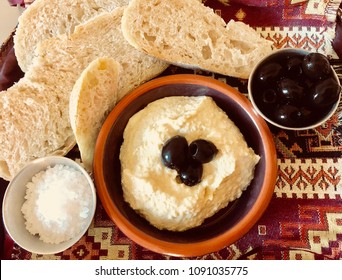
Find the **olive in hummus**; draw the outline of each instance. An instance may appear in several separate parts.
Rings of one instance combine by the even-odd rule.
[[[124,131],[124,140],[120,150],[122,186],[125,201],[138,213],[158,229],[164,229],[172,231],[183,231],[201,225],[205,219],[210,217],[223,208],[230,202],[240,197],[243,191],[247,188],[254,176],[254,169],[260,158],[247,144],[243,136],[235,124],[230,120],[225,112],[219,108],[211,97],[203,96],[171,96],[154,101],[131,117]],[[184,137],[190,143],[203,139],[215,145],[215,155],[203,163],[201,178],[198,182],[190,187],[179,180],[178,168],[168,168],[163,162],[161,155],[162,148],[168,140],[176,136]]]

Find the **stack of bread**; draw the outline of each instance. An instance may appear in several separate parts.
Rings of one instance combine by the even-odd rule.
[[[105,118],[119,100],[142,83],[159,75],[171,64],[181,65],[190,68],[199,68],[227,75],[243,78],[247,78],[250,70],[257,61],[272,50],[270,41],[263,39],[250,27],[242,23],[231,21],[228,25],[211,9],[205,6],[198,0],[55,0],[37,0],[21,15],[14,39],[18,63],[25,73],[24,77],[6,91],[0,92],[0,144],[0,177],[10,181],[20,169],[31,160],[48,155],[65,155],[78,143],[86,168],[91,171],[93,151],[97,135]]]

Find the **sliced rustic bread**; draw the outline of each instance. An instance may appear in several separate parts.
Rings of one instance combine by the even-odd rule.
[[[76,26],[104,12],[111,12],[114,8],[127,5],[130,0],[35,0],[23,13],[18,20],[18,24],[14,38],[15,53],[20,67],[25,73],[28,70],[34,57],[34,51],[39,42],[49,38],[64,34],[72,34]]]
[[[123,8],[118,8],[110,13],[103,13],[76,29],[71,36],[64,35],[41,42],[37,50],[38,55],[34,60],[31,68],[19,82],[7,90],[0,93],[0,141],[1,145],[0,152],[0,177],[9,180],[27,163],[36,158],[54,154],[65,155],[76,143],[69,119],[69,104],[70,94],[77,80],[85,68],[95,59],[104,56],[113,58],[121,64],[122,70],[118,87],[118,99],[140,84],[160,74],[168,65],[137,50],[129,44],[124,38],[121,31],[121,21]]]
[[[69,112],[71,126],[75,136],[76,142],[78,146],[83,164],[87,171],[91,172],[96,141],[99,132],[105,119],[116,104],[117,98],[118,79],[121,65],[111,58],[98,58],[90,63],[76,82],[70,95]]]
[[[80,74],[90,62],[97,58],[105,56],[113,58],[122,66],[123,76],[119,78],[118,93],[118,101],[131,90],[146,81],[154,77],[164,71],[169,65],[169,64],[146,54],[134,48],[124,39],[121,29],[121,19],[125,7],[119,7],[110,13],[102,14],[88,21],[86,24],[77,26],[73,35],[67,36],[61,36],[43,41],[37,48],[38,53],[44,64],[44,68],[55,68],[64,69],[67,78],[67,72],[74,68],[79,70],[78,74]]]
[[[68,104],[66,99],[53,82],[49,85],[41,83],[37,83],[27,78],[23,78],[16,84],[7,90],[0,93],[0,109],[1,113],[0,122],[0,141],[1,145],[0,150],[0,176],[6,180],[11,180],[16,173],[27,163],[32,160],[38,158],[48,155],[65,155],[75,144],[75,140],[70,126],[69,121],[66,117]],[[71,83],[67,81],[65,83],[66,88],[70,87]]]
[[[235,77],[248,78],[252,68],[261,58],[272,51],[272,42],[260,37],[254,29],[243,23],[231,21],[227,26],[223,19],[210,8],[205,6],[200,1],[192,0],[131,0],[124,14],[122,21],[122,28],[124,36],[134,47],[158,58],[184,67],[199,68]]]

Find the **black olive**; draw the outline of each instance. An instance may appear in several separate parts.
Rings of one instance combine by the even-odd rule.
[[[304,76],[302,81],[301,82],[303,85],[305,89],[306,93],[310,92],[310,89],[314,86],[315,82],[315,81],[308,78]]]
[[[277,94],[275,90],[273,89],[267,89],[263,91],[262,96],[262,101],[267,104],[275,104],[277,100]]]
[[[211,161],[217,153],[218,151],[216,147],[212,142],[202,139],[198,139],[194,141],[189,145],[189,150],[191,157],[202,163],[207,163]]]
[[[341,89],[341,88],[338,84],[335,79],[331,78],[329,78],[317,83],[316,85],[312,87],[311,93],[309,96],[309,101],[312,105],[314,107],[323,107],[331,105],[336,102],[338,101],[339,96]]]
[[[301,113],[299,108],[296,106],[290,104],[286,104],[280,106],[275,110],[274,115],[275,120],[281,125],[293,127],[294,126],[298,126],[298,121],[300,117]]]
[[[283,69],[281,65],[280,64],[275,62],[270,62],[272,63],[268,63],[261,67],[257,73],[257,78],[260,82],[264,83],[268,83],[275,82],[281,75]]]
[[[301,56],[292,56],[288,58],[286,64],[287,69],[287,73],[286,73],[288,77],[295,78],[299,77],[303,72],[302,65],[303,57]]]
[[[304,74],[308,77],[312,79],[321,79],[328,76],[330,74],[331,70],[330,63],[328,59],[325,55],[318,53],[310,53],[304,57],[302,66]]]
[[[188,186],[193,186],[201,182],[203,172],[203,168],[202,164],[198,161],[193,159],[190,159],[187,165],[180,170],[179,175],[181,182]]]
[[[300,108],[299,109],[297,113],[297,124],[294,126],[301,127],[309,125],[317,120],[318,120],[318,118],[317,114],[314,114],[314,110],[313,112],[310,108],[304,106]]]
[[[162,149],[162,161],[165,166],[172,169],[180,170],[186,164],[188,156],[188,144],[186,138],[178,135],[171,138],[167,141],[165,143]]]
[[[274,114],[274,119],[280,124],[285,126],[294,127],[303,127],[309,125],[318,120],[319,120],[319,115],[315,112],[306,106],[298,107],[294,105],[288,104],[287,104],[279,106],[275,111]]]
[[[298,83],[300,82],[287,78],[283,78],[285,79],[280,80],[278,87],[279,87],[279,93],[281,98],[286,99],[286,101],[293,102],[297,102],[299,103],[304,96],[304,88]]]

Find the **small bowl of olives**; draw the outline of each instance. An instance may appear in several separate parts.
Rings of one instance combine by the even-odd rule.
[[[274,51],[274,52],[260,61],[251,72],[248,83],[249,98],[257,112],[269,123],[283,129],[298,130],[302,130],[314,128],[326,122],[335,112],[338,106],[341,95],[341,86],[338,78],[327,57],[321,53],[311,52],[299,49],[286,48]]]
[[[260,115],[255,112],[252,105],[246,97],[235,89],[224,83],[215,79],[199,75],[185,74],[179,74],[156,78],[140,86],[124,97],[114,108],[105,121],[98,136],[94,155],[93,172],[97,193],[108,216],[124,234],[138,244],[154,252],[175,256],[190,257],[204,255],[221,249],[232,244],[246,234],[255,224],[266,209],[273,195],[277,172],[276,151],[272,135],[266,122]],[[253,180],[239,198],[233,201],[212,216],[207,218],[201,225],[182,231],[161,230],[151,224],[125,202],[122,185],[120,151],[124,142],[123,134],[131,117],[154,101],[171,96],[209,96],[227,115],[239,129],[248,145],[261,158],[255,168]],[[195,189],[198,182],[198,175],[205,166],[215,159],[219,152],[214,143],[199,138],[187,139],[180,135],[172,135],[160,148],[160,160],[166,170],[175,169],[178,174],[175,179],[187,185],[189,189]]]

